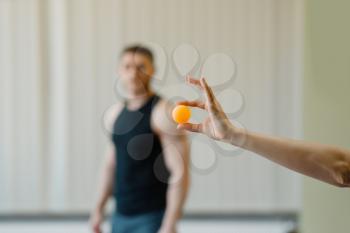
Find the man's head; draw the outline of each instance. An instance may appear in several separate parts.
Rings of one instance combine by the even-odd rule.
[[[149,87],[150,81],[155,71],[153,61],[153,54],[150,49],[139,45],[134,45],[125,48],[121,54],[121,60],[119,68],[119,75],[122,81],[124,86],[129,94],[134,95],[141,95],[148,91]]]

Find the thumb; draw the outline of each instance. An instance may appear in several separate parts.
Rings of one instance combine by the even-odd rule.
[[[202,125],[200,124],[193,124],[189,123],[185,123],[183,124],[179,124],[177,127],[177,129],[182,130],[186,130],[188,131],[201,133],[202,131]]]

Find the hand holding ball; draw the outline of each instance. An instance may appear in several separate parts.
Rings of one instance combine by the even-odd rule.
[[[173,120],[179,124],[187,123],[191,116],[191,112],[190,108],[184,105],[178,105],[173,109],[172,114]]]

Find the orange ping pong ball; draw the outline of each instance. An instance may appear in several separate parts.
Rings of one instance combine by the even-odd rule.
[[[191,111],[189,107],[182,105],[178,105],[173,109],[172,114],[173,120],[179,124],[186,123],[190,119],[191,115]]]

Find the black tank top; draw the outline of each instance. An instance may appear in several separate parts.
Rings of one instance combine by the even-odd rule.
[[[157,95],[153,95],[139,110],[132,111],[127,109],[126,104],[116,120],[114,125],[112,138],[116,151],[116,162],[114,190],[114,196],[116,200],[117,208],[117,212],[124,215],[133,215],[166,209],[166,195],[169,173],[165,165],[160,138],[156,135],[151,128],[151,117],[152,109],[160,99]]]

